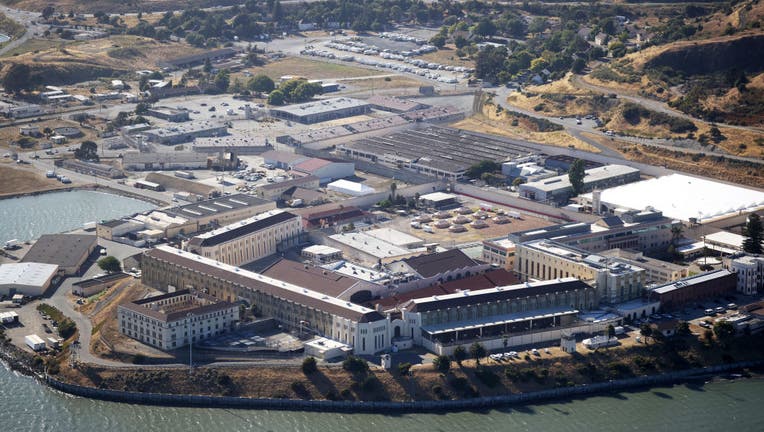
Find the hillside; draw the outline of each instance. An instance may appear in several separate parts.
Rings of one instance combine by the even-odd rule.
[[[2,61],[3,71],[15,63],[27,64],[31,69],[33,81],[48,85],[70,84],[105,77],[118,76],[124,73],[142,69],[154,69],[158,61],[165,58],[177,56],[180,51],[190,54],[198,50],[184,44],[159,42],[152,39],[134,36],[116,36],[110,38],[64,44],[55,43],[51,41],[32,39],[25,45],[31,48],[26,50],[24,44]]]
[[[129,1],[109,0],[89,1],[67,0],[58,0],[54,2],[43,0],[2,0],[0,3],[13,8],[34,11],[40,11],[48,5],[52,5],[59,11],[81,13],[105,12],[110,14],[146,12],[189,9],[193,7],[210,7],[220,5],[226,6],[242,3],[235,0],[155,0]]]

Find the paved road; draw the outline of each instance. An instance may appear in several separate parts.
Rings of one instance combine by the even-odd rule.
[[[42,34],[47,28],[47,26],[38,24],[37,23],[40,14],[37,12],[33,12],[15,9],[4,6],[0,6],[0,11],[9,18],[24,26],[27,30],[20,38],[12,40],[0,49],[0,55],[1,55],[13,49],[27,41],[30,38],[36,35]]]
[[[697,118],[670,107],[664,102],[651,99],[622,91],[585,82],[580,75],[574,75],[571,81],[575,86],[598,93],[607,94],[616,94],[619,98],[624,99],[643,106],[651,110],[667,114],[692,121],[698,121],[703,123],[716,125],[739,130],[745,130],[755,132],[763,132],[764,128],[748,126],[733,125],[716,122],[708,122],[702,119]]]

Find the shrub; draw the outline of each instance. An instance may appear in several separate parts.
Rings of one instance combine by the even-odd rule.
[[[412,366],[412,364],[408,362],[404,362],[406,363],[399,363],[398,366],[398,370],[400,375],[408,375]]]
[[[305,375],[309,375],[314,373],[317,372],[317,363],[315,358],[311,356],[306,358],[305,358],[302,363],[302,370]]]
[[[500,377],[489,368],[481,366],[475,370],[475,376],[485,385],[490,388],[495,387],[500,381]]]
[[[353,356],[348,356],[343,362],[343,369],[350,372],[355,373],[364,373],[368,371],[368,365],[366,361],[359,357]]]
[[[449,371],[451,364],[451,359],[445,355],[441,355],[436,357],[433,361],[433,363],[438,371],[445,374]]]

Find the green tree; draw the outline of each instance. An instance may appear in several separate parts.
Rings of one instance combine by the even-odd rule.
[[[644,338],[646,343],[647,338],[651,337],[653,332],[653,330],[651,326],[647,323],[643,323],[640,327],[640,335]]]
[[[82,160],[98,161],[99,159],[97,152],[98,148],[97,144],[92,141],[83,141],[78,149],[75,149],[74,154],[75,158]]]
[[[3,79],[3,85],[6,91],[16,93],[31,88],[32,84],[31,77],[31,71],[28,65],[17,63],[11,66]]]
[[[432,361],[438,371],[445,374],[450,370],[451,364],[451,360],[449,356],[445,355],[439,355]]]
[[[466,176],[472,179],[477,179],[481,178],[482,174],[496,171],[501,168],[498,163],[488,160],[484,160],[469,167],[465,173]]]
[[[482,358],[486,356],[486,351],[485,347],[481,344],[477,342],[474,342],[470,347],[470,354],[475,360],[478,365],[480,362],[480,358]]]
[[[249,80],[247,84],[247,88],[252,91],[267,93],[269,93],[274,90],[275,86],[274,82],[271,78],[266,75],[262,74],[258,74]]]
[[[584,185],[585,169],[585,163],[582,159],[577,159],[571,166],[568,174],[569,180],[573,189],[573,193],[577,195],[583,192]]]
[[[150,107],[150,104],[145,102],[141,102],[136,105],[135,112],[136,115],[145,115]]]
[[[526,183],[526,181],[524,178],[518,177],[512,181],[512,186],[516,188],[520,186],[519,185]]]
[[[614,42],[610,44],[609,44],[608,48],[614,58],[619,58],[625,56],[625,55],[627,51],[625,44],[619,41],[618,42]]]
[[[229,88],[230,84],[230,72],[226,69],[218,72],[215,77],[214,82],[213,80],[215,86],[219,91],[224,92]]]
[[[306,358],[305,358],[302,363],[302,370],[305,375],[310,375],[318,371],[317,364],[317,362],[315,358],[311,356],[310,356]]]
[[[677,334],[684,336],[687,336],[691,334],[690,328],[688,322],[686,321],[679,321],[676,326],[675,330]]]
[[[609,324],[606,330],[607,336],[609,338],[615,336],[615,327],[611,324]]]
[[[113,256],[107,256],[102,258],[97,261],[97,265],[103,270],[109,273],[115,273],[121,271],[121,265],[119,260]]]
[[[586,62],[583,58],[579,57],[577,57],[573,62],[571,68],[571,69],[574,73],[579,74],[583,72],[586,67]]]
[[[399,363],[398,366],[398,370],[400,375],[403,376],[408,375],[412,366],[413,365],[409,362],[405,362],[403,363]]]
[[[271,105],[283,105],[285,100],[285,98],[283,92],[279,90],[275,90],[271,92],[270,93],[268,99],[268,104]]]
[[[397,188],[397,184],[396,182],[392,182],[390,185],[391,197],[391,201],[395,202]]]
[[[44,7],[41,13],[42,18],[46,19],[46,20],[52,16],[55,13],[55,9],[51,5]]]
[[[460,345],[454,350],[453,357],[454,359],[459,366],[461,366],[463,361],[467,358],[467,353],[465,349]]]
[[[734,325],[724,319],[715,323],[713,329],[714,334],[721,343],[726,346],[730,341],[735,334],[735,330]]]
[[[475,26],[473,32],[479,36],[488,37],[495,35],[497,30],[496,26],[489,18],[484,18],[479,22]]]
[[[446,38],[443,34],[439,33],[438,33],[429,40],[430,44],[438,48],[438,49],[442,49],[445,46],[446,42]]]
[[[764,231],[760,217],[755,213],[751,213],[748,218],[746,224],[743,228],[742,233],[744,237],[743,246],[744,251],[753,254],[762,254],[762,240],[764,240]]]

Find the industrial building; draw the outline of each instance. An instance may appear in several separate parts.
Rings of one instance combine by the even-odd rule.
[[[259,308],[263,315],[274,318],[287,328],[292,329],[301,328],[353,346],[355,354],[372,354],[389,349],[390,345],[389,321],[379,312],[335,298],[314,290],[309,286],[299,286],[166,246],[160,246],[145,253],[142,262],[143,283],[163,291],[171,287],[206,287],[214,297],[231,301],[243,299]]]
[[[264,212],[252,217],[196,236],[190,239],[184,248],[188,251],[231,265],[238,266],[266,257],[299,244],[302,231],[302,220],[300,216],[281,210],[277,209]]]
[[[764,207],[764,192],[739,186],[681,174],[672,174],[667,176],[651,179],[628,185],[602,190],[599,198],[601,210],[612,210],[617,208],[640,209],[650,207],[663,212],[666,216],[687,222],[712,220],[755,211]],[[584,196],[587,201],[594,201],[593,196]]]
[[[194,220],[198,226],[194,232],[201,231],[226,225],[255,215],[276,208],[276,203],[246,194],[235,194],[205,201],[184,205],[163,210],[163,212],[171,216],[186,218]]]
[[[688,303],[724,295],[735,292],[738,278],[736,274],[726,269],[721,269],[682,279],[650,289],[649,294],[649,299],[661,302],[661,307],[665,310],[673,310],[681,307]]]
[[[146,112],[147,115],[171,122],[184,122],[190,120],[189,113],[187,110],[176,109],[168,107],[151,107]]]
[[[209,137],[211,138],[199,137],[195,139],[192,148],[193,151],[198,153],[215,154],[222,152],[231,152],[237,155],[257,155],[261,154],[271,147],[267,138],[263,138],[258,136],[244,135],[225,135],[227,136]]]
[[[93,235],[73,234],[45,234],[38,239],[23,258],[20,262],[29,263],[44,263],[57,265],[60,273],[69,276],[78,274],[82,266],[97,247],[97,236]]]
[[[403,246],[396,245],[370,235],[365,232],[344,232],[326,237],[325,241],[326,245],[342,250],[344,256],[349,259],[368,265],[375,265],[381,262],[388,263],[396,260],[405,257],[426,252],[427,249],[423,247],[418,247],[410,249]]]
[[[434,192],[420,196],[420,201],[424,207],[431,207],[439,210],[444,209],[448,209],[460,206],[457,195],[443,192]]]
[[[365,212],[356,206],[347,206],[335,203],[303,209],[296,212],[302,215],[306,227],[325,227],[361,221],[368,222],[372,222],[373,216]]]
[[[642,296],[645,285],[646,273],[644,269],[615,258],[608,258],[578,249],[550,240],[536,240],[516,245],[515,270],[523,280],[548,280],[566,277],[573,277],[589,282],[596,287],[599,297],[598,301],[613,304],[625,302]]]
[[[118,272],[75,282],[72,285],[72,294],[81,297],[89,297],[99,293],[113,286],[119,282],[131,276],[125,273]]]
[[[330,263],[342,260],[343,254],[341,250],[339,249],[323,245],[313,245],[302,249],[301,256],[306,259],[315,264],[323,264]]]
[[[396,113],[402,113],[414,111],[430,107],[427,105],[411,100],[382,95],[374,95],[366,100],[374,109]]]
[[[594,253],[617,248],[634,250],[643,252],[656,251],[665,251],[671,244],[673,236],[670,228],[679,223],[663,216],[661,212],[646,210],[627,212],[618,216],[607,216],[593,223],[575,222],[516,232],[508,234],[508,238],[516,244],[539,239],[553,239],[558,242]]]
[[[155,170],[201,169],[206,169],[208,166],[208,154],[189,152],[173,152],[147,153],[129,152],[123,154],[122,163],[123,169],[132,171]]]
[[[566,202],[574,193],[568,174],[562,175],[522,184],[518,188],[520,197],[536,201],[558,203]],[[583,192],[587,192],[597,188],[606,188],[633,182],[640,181],[640,173],[638,169],[623,165],[606,165],[606,166],[585,170],[585,176],[583,182]]]
[[[110,165],[83,161],[75,159],[64,159],[61,163],[62,167],[69,170],[84,174],[97,176],[114,179],[126,177],[122,170],[120,170]]]
[[[366,102],[360,100],[344,97],[333,98],[275,108],[271,108],[270,112],[273,117],[305,124],[310,124],[348,117],[366,114],[371,111],[371,105]]]
[[[142,133],[149,141],[165,145],[173,145],[192,141],[198,137],[212,137],[223,136],[227,134],[227,126],[218,122],[206,121],[195,121],[185,124],[177,125],[164,128],[156,128],[143,131]]]
[[[97,224],[96,229],[97,236],[109,240],[131,243],[124,238],[132,236],[138,239],[149,240],[153,241],[162,238],[174,238],[180,235],[187,236],[197,232],[206,230],[229,224],[277,208],[274,201],[265,200],[245,194],[236,194],[160,210],[155,210],[127,218],[101,222]]]
[[[355,175],[355,164],[351,162],[337,161],[333,161],[317,158],[311,158],[296,164],[291,169],[312,176],[318,177],[321,184],[329,183],[335,180],[351,177]]]
[[[255,193],[262,199],[276,200],[280,200],[284,199],[284,195],[290,195],[294,190],[296,188],[317,189],[320,185],[318,177],[312,176],[306,176],[302,177],[298,177],[280,182],[268,183],[258,186]]]
[[[308,156],[296,153],[273,150],[269,150],[262,154],[264,164],[269,165],[273,165],[273,167],[286,170],[291,170],[296,165],[307,160],[312,159]]]
[[[359,182],[355,182],[344,179],[339,179],[326,185],[326,190],[332,191],[351,196],[362,196],[376,193],[376,189]]]
[[[411,170],[426,175],[451,180],[460,180],[469,167],[484,160],[501,161],[534,153],[534,149],[509,140],[457,129],[432,126],[421,130],[408,130],[383,136],[365,138],[346,144],[337,144],[337,152],[344,156]]]
[[[9,297],[18,294],[33,297],[42,295],[50,286],[54,278],[57,276],[59,268],[56,264],[50,264],[31,262],[25,262],[21,263],[12,263],[0,264],[0,296],[4,296]]]
[[[239,320],[239,305],[220,300],[201,292],[189,290],[178,291],[118,305],[118,321],[120,333],[162,350],[172,350],[222,334],[232,329]]]

